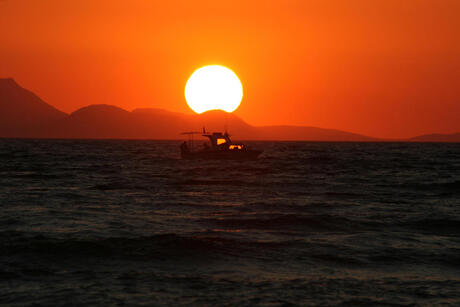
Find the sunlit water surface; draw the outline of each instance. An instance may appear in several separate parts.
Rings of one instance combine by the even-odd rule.
[[[6,140],[0,140],[0,302],[9,305],[117,304],[239,306],[259,305],[276,306],[331,304],[361,305],[392,304],[460,304],[460,144],[411,144],[255,142],[248,145],[265,150],[259,161],[248,162],[186,161],[179,159],[179,142],[139,141]]]

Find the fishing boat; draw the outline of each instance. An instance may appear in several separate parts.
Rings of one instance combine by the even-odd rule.
[[[181,134],[189,136],[189,142],[184,141],[181,145],[181,155],[182,159],[191,159],[214,160],[255,160],[263,151],[248,148],[246,145],[234,143],[231,141],[230,136],[227,132],[223,133],[219,132],[207,133],[203,128],[203,133],[199,132],[185,132]],[[202,147],[196,150],[194,145],[193,136],[200,133],[204,137],[208,138],[210,142],[205,142]]]

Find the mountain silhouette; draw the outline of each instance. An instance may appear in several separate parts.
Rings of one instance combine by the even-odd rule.
[[[204,127],[208,131],[223,131],[227,129],[236,140],[278,140],[311,141],[384,141],[384,140],[338,130],[313,127],[291,126],[270,126],[258,127],[250,125],[235,115],[220,111],[210,111],[197,115],[191,115],[152,108],[136,109],[131,112],[115,106],[103,104],[86,106],[70,114],[62,112],[46,103],[33,93],[21,87],[12,79],[0,79],[0,137],[35,138],[72,138],[95,139],[182,139],[181,133],[185,131],[192,131],[201,132]],[[399,141],[444,142],[460,142],[460,133],[451,135],[427,135]]]
[[[67,117],[67,114],[58,110],[45,102],[33,93],[21,87],[12,78],[0,79],[0,136],[17,136],[25,137],[35,135],[35,128],[42,127],[53,123],[62,120]]]

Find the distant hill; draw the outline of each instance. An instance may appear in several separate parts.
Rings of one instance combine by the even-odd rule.
[[[36,126],[34,137],[59,138],[90,138],[105,139],[110,138],[133,139],[183,139],[181,133],[187,131],[201,132],[204,127],[208,131],[222,131],[228,128],[234,139],[247,140],[268,140],[272,139],[283,140],[311,140],[334,141],[371,141],[375,139],[350,133],[334,130],[309,127],[291,127],[287,126],[261,127],[255,127],[248,124],[235,115],[226,113],[222,111],[211,111],[198,115],[188,115],[156,109],[138,109],[130,112],[115,106],[107,105],[90,105],[74,112],[62,119],[47,125]],[[23,135],[15,135],[19,138]]]
[[[366,142],[373,141],[379,141],[379,139],[366,136],[333,129],[327,129],[314,127],[296,126],[266,126],[264,127],[257,127],[255,139],[265,139],[270,138],[278,140],[284,140],[282,139],[297,141],[307,140],[312,141],[362,141]]]
[[[50,124],[66,118],[67,114],[58,110],[45,102],[33,93],[21,87],[12,78],[0,79],[0,136],[30,136],[34,135],[34,130],[38,127]]]
[[[182,139],[181,132],[188,131],[194,131],[201,132],[204,126],[207,131],[222,131],[227,128],[236,140],[283,140],[306,141],[386,141],[384,140],[338,130],[313,127],[291,126],[267,126],[261,127],[251,126],[235,115],[226,113],[222,111],[211,111],[198,115],[190,115],[158,109],[136,109],[131,112],[112,105],[91,105],[80,109],[68,115],[47,104],[33,93],[20,87],[13,79],[0,79],[0,137],[62,138],[131,139]],[[400,141],[421,141],[460,142],[460,134],[454,135],[428,135]]]
[[[431,134],[423,135],[415,137],[409,139],[409,141],[414,142],[450,142],[455,143],[460,142],[460,133],[454,133],[452,134]]]
[[[189,115],[167,111],[160,109],[137,109],[131,112],[122,109],[111,105],[91,105],[78,110],[72,113],[66,118],[54,126],[52,131],[47,132],[46,137],[73,138],[112,138],[135,139],[182,139],[181,133],[187,131],[195,131],[200,132],[204,127],[210,131],[224,131],[226,123],[231,128],[232,133],[236,133],[240,135],[251,132],[254,128],[247,124],[236,116],[220,111],[211,111],[201,115]]]

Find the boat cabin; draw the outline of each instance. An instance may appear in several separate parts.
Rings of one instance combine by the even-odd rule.
[[[223,134],[220,132],[215,132],[211,134],[203,134],[203,136],[207,137],[210,141],[211,145],[213,149],[223,149],[223,148],[227,149],[231,144],[232,143],[228,134],[228,133]]]
[[[184,159],[209,159],[232,160],[255,160],[260,155],[262,151],[249,149],[244,144],[236,144],[232,142],[228,133],[219,133],[221,132],[207,133],[203,128],[203,133],[197,132],[186,132],[182,133],[189,136],[189,142],[183,142],[181,146],[181,157]],[[203,149],[193,150],[193,136],[196,134],[200,134],[210,140],[210,146],[207,142],[203,144]]]
[[[197,134],[201,134],[203,136],[208,138],[210,143],[210,147],[206,142],[204,145],[204,150],[246,150],[245,145],[241,144],[235,144],[231,141],[230,136],[227,132],[223,133],[219,132],[207,133],[204,130],[203,133],[195,132],[187,132],[181,133],[188,135],[189,139],[188,143],[184,143],[184,148],[186,147],[192,151],[193,151],[194,144],[193,135]]]
[[[208,138],[209,139],[211,144],[211,148],[215,150],[243,150],[245,145],[241,144],[233,144],[228,133],[226,131],[223,135],[221,132],[215,132],[211,134],[203,134],[203,136]]]

